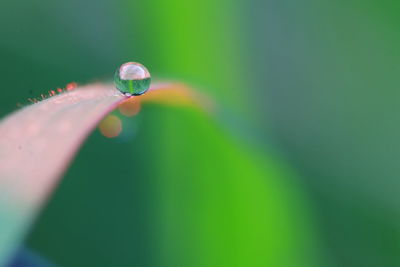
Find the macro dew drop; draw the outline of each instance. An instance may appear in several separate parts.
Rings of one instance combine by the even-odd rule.
[[[114,81],[115,85],[120,92],[127,96],[135,96],[144,94],[148,90],[150,86],[151,81],[151,77],[149,71],[142,64],[134,62],[128,62],[121,65],[117,70],[114,77]]]

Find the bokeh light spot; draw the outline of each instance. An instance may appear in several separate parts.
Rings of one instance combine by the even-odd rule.
[[[125,101],[120,104],[118,108],[121,114],[122,114],[129,117],[134,116],[140,111],[141,107],[140,101],[135,97],[130,97],[132,98],[129,98]]]
[[[109,115],[104,119],[103,119],[101,123],[99,125],[99,129],[102,135],[109,138],[113,138],[119,136],[122,130],[122,123],[120,119],[117,116],[113,115]]]

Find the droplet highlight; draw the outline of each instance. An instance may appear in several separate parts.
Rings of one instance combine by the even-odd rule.
[[[128,96],[135,96],[144,94],[148,90],[150,86],[151,81],[151,77],[149,72],[146,67],[139,63],[133,62],[129,62],[120,66],[117,70],[114,77],[114,81],[115,85],[120,92]]]

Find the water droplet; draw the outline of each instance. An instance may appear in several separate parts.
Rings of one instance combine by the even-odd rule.
[[[150,74],[148,70],[142,65],[138,63],[134,62],[129,62],[122,65],[116,72],[114,78],[114,82],[118,90],[122,93],[128,96],[136,95],[140,95],[144,93],[149,89],[151,80]]]

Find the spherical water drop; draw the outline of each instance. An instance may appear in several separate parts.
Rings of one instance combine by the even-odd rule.
[[[129,62],[122,65],[116,72],[114,78],[114,82],[118,90],[122,93],[128,96],[135,95],[140,95],[144,93],[149,89],[151,80],[150,74],[148,70],[142,65],[138,63],[134,62]]]

